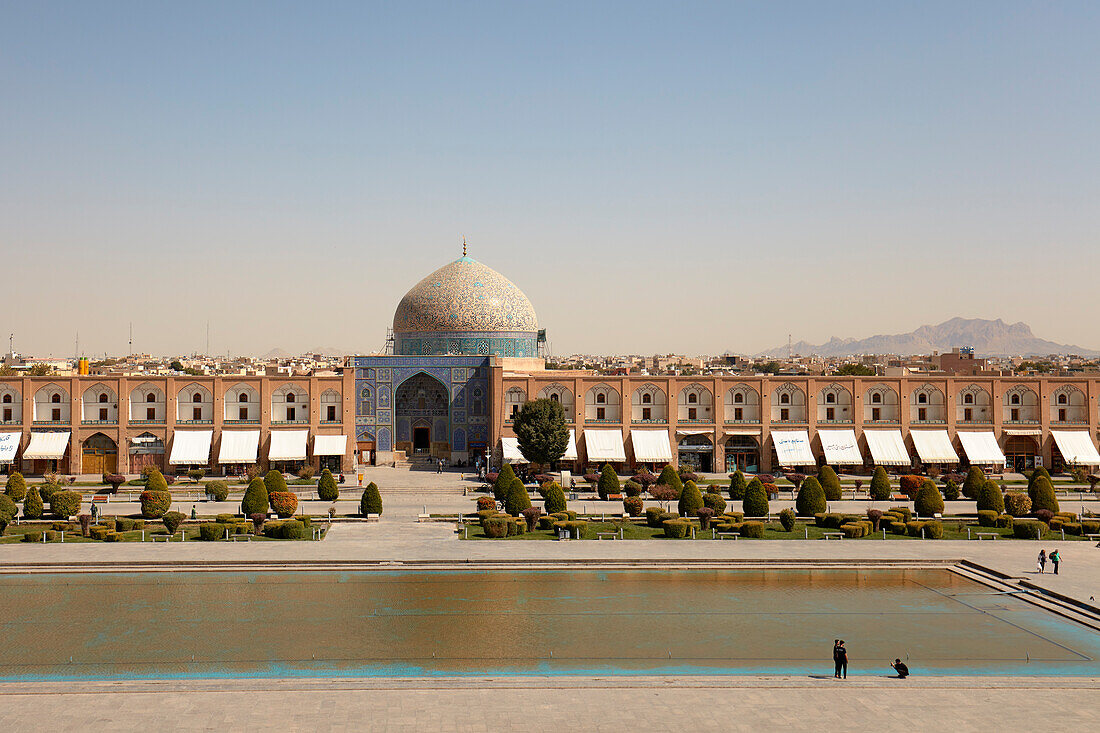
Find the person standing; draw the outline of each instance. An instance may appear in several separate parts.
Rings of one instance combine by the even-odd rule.
[[[834,678],[840,678],[840,659],[839,657],[840,639],[834,639],[833,655],[834,667]]]
[[[1049,557],[1053,565],[1053,571],[1056,576],[1059,572],[1059,567],[1061,560],[1060,551],[1056,549],[1051,552]]]
[[[846,679],[848,662],[848,658],[844,640],[840,640],[837,646],[837,664],[838,678],[842,674],[844,679]]]
[[[1040,552],[1037,561],[1037,568],[1039,573],[1041,574],[1045,572],[1045,567],[1047,556],[1045,550],[1040,550]]]

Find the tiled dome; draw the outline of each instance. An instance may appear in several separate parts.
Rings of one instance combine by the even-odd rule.
[[[535,333],[539,328],[533,305],[520,289],[501,274],[468,256],[464,256],[431,273],[407,292],[398,305],[393,321],[393,331],[397,334],[405,333],[414,334],[470,332],[487,333]]]

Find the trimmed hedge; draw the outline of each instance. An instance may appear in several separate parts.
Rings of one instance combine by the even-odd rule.
[[[1016,520],[1013,526],[1013,536],[1017,539],[1042,539],[1047,529],[1046,525],[1036,520]]]
[[[4,493],[15,502],[24,501],[27,494],[27,487],[23,475],[18,472],[12,472],[9,476],[6,482]]]
[[[729,498],[733,501],[742,501],[744,497],[744,492],[747,486],[747,481],[743,473],[739,469],[730,475],[730,483],[728,489]]]
[[[996,519],[999,515],[998,513],[992,510],[980,510],[977,512],[978,524],[982,527],[996,527]]]
[[[892,534],[899,535],[905,535],[907,532],[907,524],[904,522],[898,521],[896,522],[890,522],[888,528]]]
[[[790,508],[784,508],[779,514],[779,519],[784,531],[789,532],[793,531],[796,521],[796,514],[794,510]]]
[[[70,491],[58,491],[50,496],[50,503],[51,511],[58,519],[65,519],[79,513],[83,499],[81,493]]]
[[[680,539],[685,538],[688,534],[692,525],[690,521],[683,519],[666,519],[662,524],[665,538]]]
[[[317,492],[319,500],[328,501],[334,501],[338,499],[339,495],[339,488],[337,483],[330,470],[326,468],[322,472],[317,485]]]
[[[997,528],[1008,529],[1013,529],[1015,519],[1010,514],[1002,514],[997,517],[995,524]]]
[[[909,507],[905,506],[898,506],[896,507],[891,507],[889,511],[892,513],[900,514],[905,522],[909,522],[912,517],[912,512]]]
[[[518,479],[514,483],[506,498],[505,505],[506,512],[513,516],[519,516],[521,512],[532,507],[532,504],[528,493],[522,481]]]
[[[225,481],[217,480],[207,482],[204,487],[205,493],[215,501],[221,502],[227,500],[229,493],[228,485]]]
[[[870,498],[873,500],[883,501],[889,499],[891,494],[891,485],[885,469],[881,466],[876,466],[869,488]]]
[[[276,513],[279,518],[284,519],[293,516],[297,509],[298,505],[298,497],[293,492],[287,491],[275,492],[269,494],[269,500],[271,508]]]
[[[503,538],[508,536],[508,524],[512,521],[507,516],[499,515],[494,515],[485,519],[482,524],[485,536],[492,538]]]
[[[742,523],[739,530],[740,537],[763,539],[764,535],[764,523],[759,521],[753,521],[749,520]]]
[[[42,517],[44,508],[42,499],[36,487],[32,486],[27,492],[24,500],[23,511],[25,519],[38,519]]]
[[[827,501],[837,501],[842,498],[840,479],[830,465],[825,464],[819,470],[817,480],[823,491]]]
[[[983,471],[977,466],[971,466],[961,489],[963,496],[969,499],[977,499],[980,490],[984,485],[986,481],[986,477]]]
[[[987,480],[979,490],[976,500],[978,510],[993,510],[997,515],[1005,512],[1004,498],[1001,489],[994,481]]]
[[[43,532],[39,531],[31,531],[23,534],[22,540],[24,542],[41,542],[43,537]]]
[[[588,523],[586,521],[574,519],[570,520],[555,522],[553,526],[554,530],[563,529],[568,530],[570,535],[573,539],[584,539],[586,535]]]
[[[361,515],[365,516],[369,514],[381,514],[383,510],[382,501],[378,487],[374,482],[370,482],[365,488],[361,498],[360,507],[360,511]]]
[[[601,471],[597,486],[599,498],[603,500],[608,500],[609,496],[613,494],[619,494],[621,490],[619,479],[615,471],[609,464],[605,463]]]
[[[268,495],[275,492],[287,492],[287,485],[285,479],[281,472],[273,469],[268,471],[263,479]]]
[[[694,481],[689,480],[685,483],[681,493],[677,508],[680,515],[686,517],[695,516],[700,508],[704,507],[704,502],[702,494]]]
[[[769,505],[766,491],[762,483],[758,479],[754,478],[748,485],[745,492],[745,497],[743,501],[744,516],[757,517],[765,516],[769,514]]]
[[[823,488],[818,480],[813,477],[808,477],[802,481],[797,494],[796,503],[797,514],[801,516],[810,516],[825,512],[827,508],[827,499]]]
[[[915,502],[915,508],[918,515],[930,517],[936,514],[942,514],[944,510],[944,500],[934,482],[929,479],[925,479],[916,493]]]
[[[156,519],[161,517],[171,508],[172,498],[170,492],[164,491],[156,491],[146,490],[140,495],[141,513],[144,519]]]
[[[704,507],[713,510],[716,515],[721,515],[726,511],[727,503],[720,493],[713,492],[709,490],[702,496]]]
[[[266,515],[270,509],[269,498],[269,491],[263,479],[257,478],[251,480],[242,499],[241,508],[241,513],[245,516],[250,516],[253,514],[262,514]]]
[[[925,539],[943,539],[944,530],[942,522],[937,520],[925,521],[923,525]]]
[[[545,488],[544,511],[550,514],[567,510],[566,498],[562,488],[557,482],[552,482]]]
[[[1040,476],[1035,480],[1033,488],[1029,492],[1032,503],[1032,511],[1034,512],[1045,509],[1056,514],[1059,512],[1059,506],[1051,481],[1046,476]]]

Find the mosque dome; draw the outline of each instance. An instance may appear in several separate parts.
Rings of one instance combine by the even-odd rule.
[[[538,321],[532,304],[523,292],[502,274],[465,255],[430,274],[410,289],[400,301],[393,319],[395,354],[469,354],[513,356],[535,356]]]

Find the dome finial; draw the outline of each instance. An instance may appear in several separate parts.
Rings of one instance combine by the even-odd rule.
[[[467,256],[467,245],[465,236],[463,235],[462,239],[463,241],[463,257]]]

